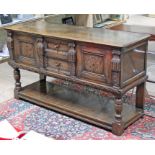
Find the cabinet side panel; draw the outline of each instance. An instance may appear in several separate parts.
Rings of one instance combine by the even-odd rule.
[[[139,45],[133,47],[133,48],[131,47],[128,51],[123,53],[122,58],[122,62],[121,60],[122,65],[122,69],[121,76],[122,86],[124,86],[131,82],[133,80],[137,78],[137,77],[141,77],[145,75],[146,73],[146,64],[145,66],[146,58],[147,44],[148,43],[144,42]]]

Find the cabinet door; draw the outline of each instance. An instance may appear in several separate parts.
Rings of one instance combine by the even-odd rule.
[[[87,44],[83,45],[78,45],[77,48],[77,76],[80,78],[86,79],[92,81],[100,83],[105,83],[110,84],[111,82],[111,61],[112,57],[111,50],[109,47],[101,46],[95,46],[90,44]]]
[[[35,55],[35,46],[34,48],[35,41],[31,35],[21,34],[14,34],[14,54],[15,60],[17,63],[21,63],[29,66],[36,66]]]

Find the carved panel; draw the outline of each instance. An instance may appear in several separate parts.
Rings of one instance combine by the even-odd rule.
[[[84,56],[84,61],[85,59],[84,65],[84,69],[89,72],[100,74],[102,74],[104,70],[104,57],[102,56],[103,57],[96,55],[92,55],[85,53]]]
[[[86,45],[84,46],[78,46],[77,49],[77,75],[81,78],[88,79],[92,81],[98,82],[99,83],[104,82],[108,84],[112,83],[111,82],[110,69],[111,71],[111,64],[108,62],[111,61],[111,50],[107,48],[107,49],[103,47],[98,47],[91,45],[90,46]]]
[[[21,40],[20,45],[21,55],[25,57],[32,58],[34,58],[33,45],[33,44],[25,42],[22,42]]]
[[[30,35],[31,36],[24,34],[14,34],[14,49],[15,61],[18,63],[22,63],[29,66],[36,66],[35,48],[35,42],[32,36]]]

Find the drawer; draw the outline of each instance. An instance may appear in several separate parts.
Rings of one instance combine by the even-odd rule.
[[[69,53],[71,47],[74,43],[74,42],[63,40],[56,39],[46,38],[45,41],[46,45],[45,43],[45,48],[46,56],[52,58],[56,58],[58,59],[70,61],[69,57],[70,53],[70,51]]]
[[[76,53],[75,46],[74,42],[66,40],[57,39],[53,38],[45,38],[45,66],[48,72],[49,71],[55,72],[57,73],[66,75],[70,76],[74,76],[75,75],[75,71]]]
[[[75,63],[71,62],[64,61],[59,59],[47,58],[46,57],[46,62],[45,67],[47,71],[49,71],[61,74],[68,75],[68,76],[75,75]]]

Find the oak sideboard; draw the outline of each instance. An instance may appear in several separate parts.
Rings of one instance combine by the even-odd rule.
[[[8,45],[10,53],[10,57],[9,64],[14,68],[15,88],[14,90],[15,98],[29,101],[33,103],[67,115],[106,129],[117,135],[121,135],[127,127],[143,116],[145,85],[147,79],[146,70],[147,47],[148,43],[149,35],[136,33],[116,31],[106,29],[90,28],[61,24],[50,24],[43,19],[39,20],[21,23],[6,27],[8,38]],[[112,101],[103,99],[100,100],[98,95],[93,94],[81,93],[63,86],[52,83],[46,79],[47,76],[66,81],[68,81],[81,86],[87,86],[94,89],[102,90],[102,96],[113,99]],[[38,81],[24,87],[21,86],[20,77],[21,79],[20,69],[22,69],[37,73],[41,76]],[[136,87],[135,100],[135,104],[130,104],[124,103],[122,99],[124,95],[134,87]]]

